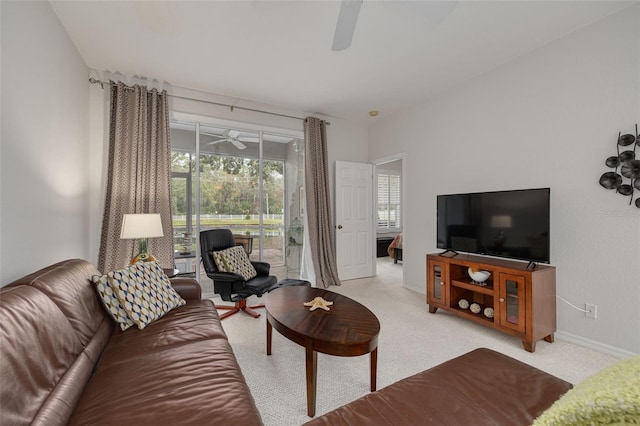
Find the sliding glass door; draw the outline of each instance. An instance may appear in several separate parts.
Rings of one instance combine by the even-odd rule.
[[[301,140],[294,137],[261,131],[215,126],[210,124],[173,122],[171,126],[172,148],[172,195],[176,267],[183,274],[195,274],[203,285],[205,293],[213,292],[212,287],[208,288],[207,277],[200,268],[198,233],[211,228],[230,228],[238,244],[243,244],[252,260],[262,260],[271,264],[273,273],[280,279],[297,276],[299,271],[302,237],[302,222],[299,201],[303,179],[303,157]]]

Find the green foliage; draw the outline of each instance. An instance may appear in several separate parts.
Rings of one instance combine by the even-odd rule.
[[[224,214],[243,215],[258,214],[260,205],[259,195],[260,172],[259,161],[247,158],[215,155],[202,155],[200,161],[200,209],[202,214]],[[263,161],[262,173],[263,187],[263,213],[282,213],[284,206],[284,163],[280,161],[268,161]],[[172,182],[172,198],[174,214],[186,214],[187,186],[185,178],[173,177]],[[195,169],[195,159],[191,153],[172,152],[172,172],[189,172]],[[193,199],[198,199],[194,194]]]

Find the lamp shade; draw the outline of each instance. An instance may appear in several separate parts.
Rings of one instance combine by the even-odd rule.
[[[135,239],[161,237],[163,236],[162,224],[160,214],[124,214],[123,216],[120,239]]]
[[[495,215],[497,216],[492,216],[491,221],[491,227],[496,228],[510,228],[512,225],[512,217],[509,215]]]

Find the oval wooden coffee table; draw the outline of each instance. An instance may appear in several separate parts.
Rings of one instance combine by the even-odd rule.
[[[345,296],[327,290],[310,287],[295,286],[276,289],[266,296],[265,305],[267,316],[267,355],[271,355],[272,329],[274,328],[285,337],[305,348],[306,356],[307,406],[309,417],[315,416],[316,396],[317,352],[339,356],[357,356],[370,353],[370,369],[371,391],[376,391],[377,353],[377,342],[380,326],[378,319],[370,310],[361,304]],[[311,311],[302,304],[319,296],[333,303],[328,312],[320,308]]]

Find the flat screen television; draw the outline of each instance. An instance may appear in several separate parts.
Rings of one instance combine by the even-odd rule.
[[[448,251],[463,252],[509,258],[533,262],[550,263],[550,188],[545,188],[442,195],[437,195],[437,247]]]

